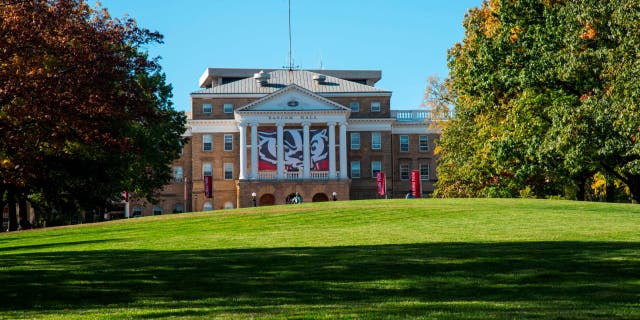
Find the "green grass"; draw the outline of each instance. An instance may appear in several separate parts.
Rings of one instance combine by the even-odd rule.
[[[412,319],[640,319],[640,206],[634,205],[535,200],[448,199],[335,202],[163,216],[0,235],[0,319],[26,318],[53,319],[268,318]]]

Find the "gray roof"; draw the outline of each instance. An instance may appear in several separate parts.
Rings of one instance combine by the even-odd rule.
[[[326,75],[326,80],[319,84],[313,77],[320,74],[303,70],[277,70],[269,72],[265,72],[271,76],[267,84],[261,85],[252,77],[240,80],[211,88],[204,89],[193,92],[193,94],[269,94],[286,87],[291,84],[295,84],[314,93],[390,93],[390,91]]]

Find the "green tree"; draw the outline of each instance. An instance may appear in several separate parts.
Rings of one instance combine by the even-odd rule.
[[[465,39],[448,52],[452,89],[456,95],[456,117],[444,131],[440,146],[442,156],[439,168],[439,194],[443,196],[465,195],[482,196],[501,195],[514,196],[527,187],[539,196],[563,193],[569,185],[577,198],[584,198],[588,180],[598,171],[615,176],[628,186],[635,202],[640,198],[640,168],[637,138],[640,120],[638,109],[640,89],[636,80],[639,76],[638,31],[640,5],[638,1],[625,0],[597,1],[525,0],[507,1],[484,1],[482,7],[471,10],[464,19]]]
[[[82,0],[0,1],[0,177],[9,201],[19,201],[36,194],[42,203],[55,204],[60,198],[78,208],[87,209],[103,204],[125,190],[137,192],[143,196],[150,196],[170,178],[169,162],[179,156],[186,117],[172,108],[171,91],[156,59],[151,59],[143,48],[148,44],[161,43],[162,35],[140,28],[133,19],[112,19],[106,9],[93,9]]]

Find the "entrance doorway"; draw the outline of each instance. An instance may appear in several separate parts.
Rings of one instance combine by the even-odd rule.
[[[259,200],[259,205],[262,206],[270,206],[275,204],[275,196],[272,194],[265,194],[261,196]]]
[[[325,202],[329,200],[327,195],[323,193],[318,193],[314,195],[312,199],[312,202]]]

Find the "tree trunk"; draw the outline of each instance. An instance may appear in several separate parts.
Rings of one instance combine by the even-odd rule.
[[[585,201],[586,190],[585,187],[585,182],[583,179],[579,179],[578,183],[577,184],[578,189],[577,192],[576,197],[578,201]]]
[[[613,178],[613,177],[608,174],[605,174],[605,180],[606,184],[605,191],[605,201],[608,202],[614,202],[615,200],[615,182]]]
[[[21,195],[18,204],[20,223],[20,227],[25,230],[27,229],[31,229],[31,224],[28,218],[28,208],[26,199]]]
[[[12,189],[9,189],[7,195],[7,199],[9,214],[9,231],[17,231],[18,229],[18,223],[17,216],[16,203],[15,194]]]
[[[5,232],[6,230],[4,226],[4,209],[7,203],[6,202],[4,197],[6,189],[4,185],[5,184],[0,184],[0,232]]]

